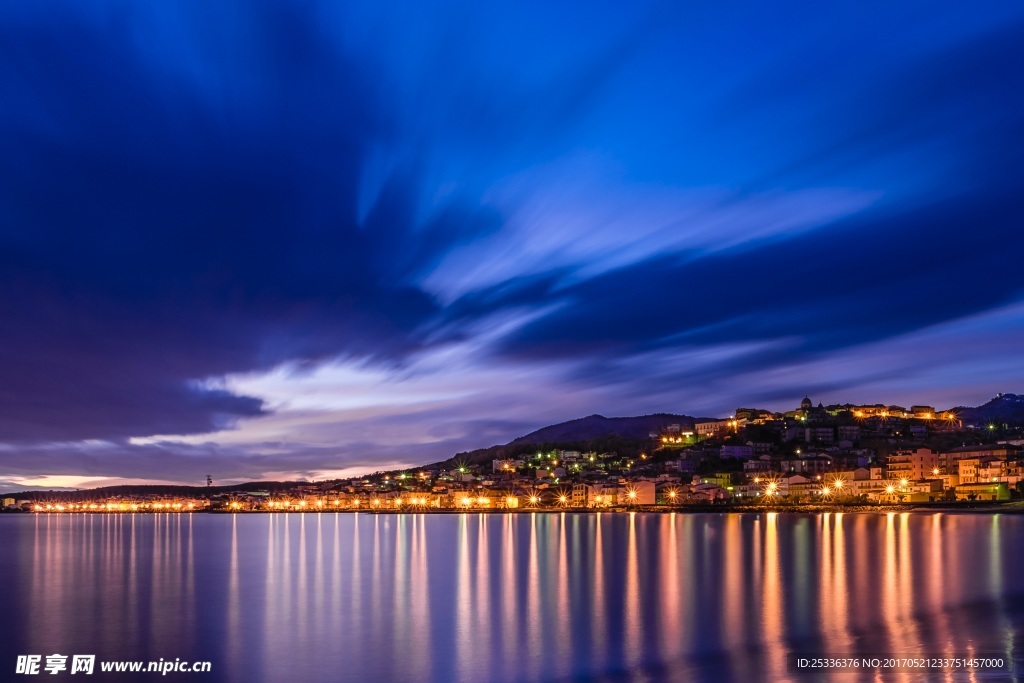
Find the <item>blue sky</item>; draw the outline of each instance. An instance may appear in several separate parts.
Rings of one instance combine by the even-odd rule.
[[[458,451],[500,443],[547,424],[592,413],[724,415],[741,405],[786,409],[808,393],[817,400],[974,405],[1001,391],[1021,391],[1024,288],[1020,275],[1024,98],[1017,71],[1024,60],[1024,9],[1012,2],[938,8],[932,3],[721,3],[693,8],[674,3],[199,3],[41,2],[0,8],[0,424],[0,485],[11,488],[147,480],[192,482],[339,475],[446,458]]]

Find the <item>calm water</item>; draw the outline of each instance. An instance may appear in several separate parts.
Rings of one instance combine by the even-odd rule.
[[[1024,643],[1024,516],[929,514],[719,515],[565,514],[372,515],[368,514],[242,515],[0,515],[0,680],[35,680],[13,675],[16,654],[95,654],[101,659],[211,660],[211,674],[170,673],[162,679],[253,682],[356,681],[468,682],[493,681],[689,681],[814,680],[789,673],[788,652],[953,654],[997,651],[1014,660]],[[137,680],[130,674],[108,674],[106,680]],[[858,680],[855,674],[833,674],[832,681]],[[880,680],[922,680],[906,674]],[[939,674],[928,680],[967,680]],[[85,678],[66,674],[41,680]],[[984,680],[1017,680],[1004,674]]]

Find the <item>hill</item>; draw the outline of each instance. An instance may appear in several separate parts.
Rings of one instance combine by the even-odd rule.
[[[623,454],[631,455],[647,448],[650,443],[650,434],[660,432],[669,425],[678,424],[683,431],[693,430],[695,421],[705,419],[682,415],[659,413],[650,415],[627,417],[607,417],[596,414],[545,427],[515,439],[506,444],[460,453],[448,460],[433,465],[440,466],[449,465],[456,462],[471,464],[488,462],[496,458],[512,457],[530,452],[537,448],[560,448],[574,450],[594,450],[604,452],[614,451]]]
[[[953,409],[965,426],[970,425],[981,426],[989,422],[1010,423],[1024,423],[1024,395],[1008,393],[1002,393],[979,407],[967,407],[959,406]]]
[[[694,419],[688,415],[659,414],[631,417],[616,417],[610,418],[595,414],[542,428],[514,440],[507,445],[535,444],[570,441],[585,441],[613,436],[617,436],[626,439],[647,439],[652,432],[657,433],[670,424],[679,424],[684,431],[693,429]]]

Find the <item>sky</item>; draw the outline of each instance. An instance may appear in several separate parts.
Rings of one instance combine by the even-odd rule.
[[[148,3],[41,1],[0,6],[0,489],[79,487],[128,482],[228,483],[262,478],[319,480],[432,462],[588,414],[725,416],[740,406],[792,410],[806,393],[816,401],[977,406],[999,392],[1024,392],[1024,194],[1020,173],[1024,163],[1024,5],[1017,3],[833,2],[317,2],[309,0]]]

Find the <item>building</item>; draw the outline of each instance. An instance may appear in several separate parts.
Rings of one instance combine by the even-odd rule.
[[[628,483],[625,487],[625,504],[648,505],[654,505],[656,502],[656,481],[638,480]]]
[[[696,463],[694,460],[687,458],[682,458],[677,461],[677,469],[682,474],[693,474],[696,469]]]
[[[832,443],[835,438],[835,433],[832,427],[824,426],[808,427],[804,430],[804,440],[809,443],[817,442]]]
[[[648,480],[637,480],[624,483],[583,485],[587,487],[586,497],[588,507],[606,507],[624,505],[656,505],[656,482]],[[583,493],[577,494],[575,485],[572,494],[582,497]]]
[[[718,500],[723,500],[729,497],[728,491],[714,484],[693,484],[690,496],[691,501],[712,503]]]
[[[982,501],[1009,500],[1010,496],[1008,487],[1005,483],[999,482],[994,483],[990,482],[960,484],[955,488],[956,500],[978,500]]]
[[[739,458],[744,460],[748,460],[752,458],[754,454],[754,448],[750,445],[723,445],[720,450],[720,457],[725,458]]]
[[[846,441],[855,442],[860,439],[860,425],[841,425],[837,427],[838,437],[838,441]]]
[[[913,481],[937,477],[941,473],[940,462],[940,455],[935,451],[929,448],[918,448],[914,450],[900,450],[889,455],[887,459],[888,474],[891,479],[906,479]]]
[[[770,456],[760,456],[759,458],[750,460],[744,463],[743,468],[745,473],[755,474],[769,472],[775,469],[775,463]]]
[[[918,419],[930,420],[934,418],[936,413],[935,408],[931,406],[918,405],[910,406],[910,414],[913,418]]]
[[[588,507],[589,499],[589,485],[580,483],[582,484],[574,484],[571,493],[571,505],[574,507]]]
[[[870,500],[878,500],[885,495],[890,482],[880,479],[869,478],[867,479],[854,479],[850,484],[852,495],[857,496],[865,496]]]
[[[720,487],[725,490],[732,485],[732,474],[727,473],[715,473],[704,475],[694,475],[692,479],[693,485],[706,484],[712,484]]]
[[[999,462],[995,457],[988,456],[983,457],[964,458],[957,461],[957,470],[959,477],[960,485],[972,484],[986,481],[983,477],[982,472],[1000,471],[1001,468],[994,463]]]
[[[756,424],[762,424],[772,420],[773,416],[771,412],[763,409],[745,408],[736,408],[735,415],[735,419],[749,423]]]
[[[977,475],[977,481],[1001,481],[1008,484],[1013,484],[1018,483],[1015,481],[1008,481],[1010,468],[1017,463],[1010,463],[1005,460],[990,459],[985,458],[978,464]]]
[[[695,427],[696,434],[699,439],[704,439],[714,437],[727,432],[730,425],[730,420],[717,420],[713,421],[695,422]]]
[[[985,445],[966,446],[949,450],[941,454],[947,472],[957,472],[957,462],[962,459],[969,458],[994,457],[998,459],[1005,460],[1015,457],[1018,452],[1017,447],[1009,444],[991,444]]]
[[[780,460],[780,468],[783,472],[793,474],[810,474],[814,475],[824,473],[832,469],[834,465],[833,459],[829,456],[822,454],[818,455],[807,455],[790,457]]]

